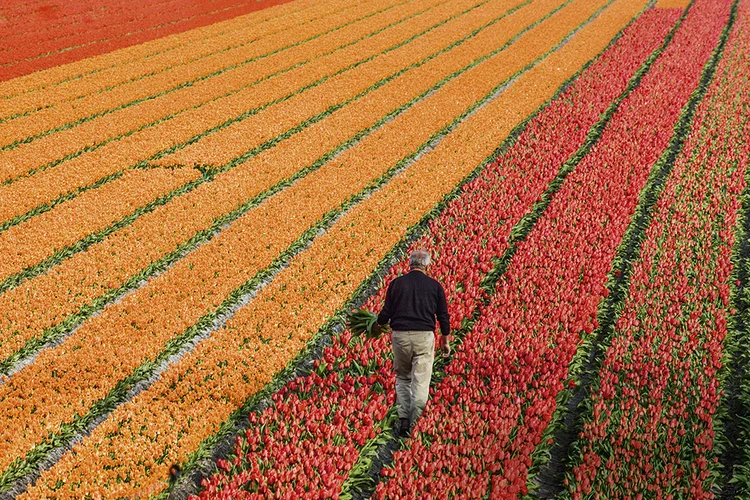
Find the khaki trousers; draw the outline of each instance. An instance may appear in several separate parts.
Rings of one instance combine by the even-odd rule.
[[[413,424],[421,414],[427,402],[434,358],[434,348],[435,340],[433,331],[392,331],[392,338],[394,365],[394,371],[396,375],[396,392],[400,418],[408,418]]]

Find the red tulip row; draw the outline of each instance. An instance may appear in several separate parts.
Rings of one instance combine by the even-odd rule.
[[[625,88],[630,77],[662,40],[677,15],[673,12],[649,11],[625,31],[624,35],[579,77],[570,88],[532,120],[514,145],[475,179],[463,187],[459,198],[449,202],[439,217],[430,224],[428,233],[409,247],[430,249],[435,261],[429,272],[444,284],[449,301],[452,327],[458,328],[472,317],[479,303],[487,298],[482,282],[494,267],[494,259],[508,250],[511,231],[531,209],[568,158],[584,143],[588,132],[608,106]],[[250,426],[243,436],[237,438],[233,457],[217,463],[221,471],[206,481],[201,498],[252,496],[286,496],[329,497],[358,486],[346,479],[361,454],[365,454],[386,437],[392,421],[393,381],[389,339],[383,338],[363,342],[346,331],[332,339],[333,345],[325,349],[312,374],[291,382],[273,397],[274,405],[260,413],[250,415]],[[365,307],[377,311],[382,303],[386,287],[392,279],[407,269],[403,259],[390,270],[378,292],[366,302]],[[365,459],[359,466],[370,467]]]
[[[96,10],[96,6],[89,2],[79,2],[67,5],[24,4],[3,12],[4,17],[13,19],[13,23],[4,23],[0,28],[0,53],[5,58],[8,52],[15,52],[21,48],[16,43],[40,43],[55,41],[61,44],[65,42],[65,38],[78,35],[82,32],[82,23],[89,23],[94,30],[106,28],[105,20],[109,20],[112,25],[130,22],[140,16],[159,11],[165,8],[179,8],[175,0],[158,0],[152,4],[147,6],[136,3],[127,3],[120,1],[110,2],[106,9]],[[34,35],[34,23],[41,21],[48,23],[45,30]]]
[[[271,6],[284,3],[289,0],[239,1],[234,0],[208,1],[178,0],[163,0],[159,3],[139,2],[123,2],[127,7],[104,9],[108,2],[99,1],[96,6],[89,4],[96,12],[87,11],[79,13],[75,2],[57,6],[47,5],[34,6],[34,10],[7,14],[9,21],[3,31],[5,35],[0,41],[0,65],[3,69],[0,81],[7,80],[36,71],[67,63],[158,38],[226,20]],[[66,9],[73,9],[69,16]]]
[[[721,448],[720,461],[723,479],[727,481],[722,486],[722,497],[727,498],[750,498],[750,335],[747,330],[750,323],[750,288],[748,284],[750,273],[750,171],[747,164],[750,154],[747,105],[748,85],[746,75],[750,74],[750,60],[740,55],[743,50],[746,55],[750,49],[750,5],[746,1],[738,4],[737,25],[731,45],[737,45],[737,55],[732,60],[738,75],[745,75],[745,79],[727,82],[726,91],[732,92],[732,85],[737,85],[738,92],[744,92],[744,127],[737,144],[741,148],[739,154],[743,155],[745,175],[745,189],[741,196],[741,208],[734,236],[735,246],[731,260],[734,267],[729,281],[731,292],[732,314],[729,319],[727,336],[724,341],[720,373],[722,392],[721,406],[718,413],[719,424],[715,426],[717,448]]]
[[[376,498],[393,498],[414,491],[467,494],[479,488],[494,495],[513,496],[526,493],[533,480],[529,475],[533,452],[541,442],[556,406],[556,399],[568,379],[568,367],[582,341],[597,328],[597,305],[608,293],[607,276],[653,166],[665,150],[681,112],[693,92],[729,18],[729,2],[695,1],[673,39],[640,84],[625,100],[595,146],[570,175],[526,240],[521,243],[491,300],[446,371],[447,375],[434,393],[406,450],[394,454],[394,468],[383,472],[394,480],[378,485]],[[658,177],[653,175],[647,186],[651,190]]]
[[[610,498],[639,493],[649,497],[680,498],[711,498],[718,469],[715,447],[716,415],[720,403],[723,348],[732,309],[730,301],[731,261],[735,227],[750,156],[750,126],[747,115],[750,98],[748,50],[750,46],[750,3],[741,1],[724,56],[705,99],[699,109],[683,151],[677,159],[645,237],[640,258],[635,263],[623,312],[617,322],[599,373],[599,383],[590,400],[591,410],[577,446],[576,465],[568,475],[569,493],[576,499],[594,493]]]

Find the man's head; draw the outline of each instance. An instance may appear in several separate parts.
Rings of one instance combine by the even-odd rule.
[[[431,262],[430,254],[424,250],[415,250],[410,256],[410,269],[419,269],[424,271]]]

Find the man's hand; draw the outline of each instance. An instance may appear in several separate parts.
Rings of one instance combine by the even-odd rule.
[[[380,323],[375,322],[372,327],[371,332],[372,337],[378,338],[382,333],[383,331],[383,325],[379,324]]]
[[[440,347],[442,355],[446,357],[450,355],[451,351],[449,343],[449,336],[441,335]]]

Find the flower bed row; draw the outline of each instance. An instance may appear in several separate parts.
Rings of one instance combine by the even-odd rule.
[[[578,442],[575,468],[568,474],[569,494],[576,499],[593,493],[608,497],[639,494],[669,498],[713,498],[719,470],[715,462],[715,415],[719,407],[723,346],[732,309],[730,302],[730,278],[734,231],[750,155],[746,139],[749,129],[746,113],[750,100],[746,54],[750,38],[745,31],[750,17],[747,3],[739,8],[738,18],[714,80],[697,114],[684,148],[675,165],[645,236],[640,258],[634,263],[627,300],[610,338],[590,403],[591,410]]]
[[[459,198],[448,203],[440,217],[430,223],[428,234],[412,245],[411,249],[428,248],[435,259],[430,274],[443,283],[448,297],[452,328],[459,329],[486,296],[485,282],[497,256],[506,253],[510,241],[518,237],[512,230],[531,209],[566,161],[583,145],[587,134],[613,99],[624,90],[629,77],[659,44],[672,18],[661,12],[649,11],[562,94],[529,123],[514,145],[462,189]],[[219,462],[220,471],[205,482],[200,498],[226,498],[282,496],[292,490],[299,497],[310,497],[321,491],[334,498],[343,487],[357,488],[352,481],[345,482],[368,437],[389,429],[387,415],[392,403],[393,379],[387,338],[362,342],[346,331],[333,338],[333,345],[325,350],[309,376],[293,381],[273,397],[274,406],[250,417],[250,428],[236,441],[234,457]],[[365,308],[378,311],[389,282],[407,267],[403,259],[389,271],[377,293],[366,302]],[[307,474],[312,467],[319,474]]]
[[[481,76],[484,87],[446,86],[431,95],[428,107],[421,102],[409,119],[391,122],[383,132],[369,136],[353,149],[242,217],[220,236],[176,264],[172,269],[86,323],[57,348],[42,352],[33,364],[16,374],[0,387],[0,412],[9,424],[0,438],[7,444],[0,465],[5,466],[34,444],[53,442],[58,431],[47,437],[48,429],[60,429],[62,434],[94,405],[113,390],[121,398],[122,379],[135,370],[139,379],[127,378],[127,385],[140,380],[143,363],[150,364],[155,357],[164,357],[163,346],[187,328],[191,329],[177,341],[183,345],[197,333],[192,325],[210,323],[215,315],[214,310],[251,275],[272,263],[274,258],[320,218],[326,220],[361,189],[384,182],[399,167],[426,147],[435,133],[444,133],[454,124],[445,119],[452,116],[458,122],[495,91],[511,73],[530,63],[535,53],[514,53],[515,60],[497,55],[463,75],[467,78]],[[567,23],[577,25],[587,13],[583,10],[558,20],[561,32]],[[188,295],[185,290],[201,290],[203,295]],[[26,466],[23,460],[12,465],[11,470]],[[139,338],[137,353],[132,347],[132,338]],[[394,135],[409,139],[393,143]],[[38,459],[43,455],[33,451],[27,454]],[[288,353],[294,353],[299,346],[293,343]],[[102,381],[102,367],[106,367],[107,377]],[[418,130],[421,134],[406,134],[406,130]],[[364,160],[374,157],[378,151],[378,162]],[[284,359],[280,350],[276,359]],[[308,230],[303,237],[309,241]]]
[[[590,32],[554,53],[535,67],[548,76],[541,87],[539,75],[529,79],[525,73],[514,86],[479,109],[500,87],[492,88],[485,99],[476,103],[444,131],[457,127],[431,151],[341,217],[327,232],[313,241],[310,247],[299,255],[226,324],[164,372],[159,380],[135,398],[115,410],[108,418],[49,471],[44,473],[30,494],[51,493],[80,496],[103,487],[112,493],[128,495],[141,489],[162,489],[169,462],[184,460],[202,440],[215,432],[237,407],[282,369],[329,317],[335,313],[399,238],[494,149],[495,145],[510,132],[509,128],[541,105],[567,77],[603,47],[611,37],[612,24],[621,26],[636,13],[629,2],[621,2],[609,9],[592,24]],[[585,9],[597,10],[587,3],[586,8],[562,11],[556,22],[580,24],[586,21]],[[477,137],[477,131],[485,129],[488,121],[505,124],[466,147],[468,137]],[[75,484],[58,489],[57,477],[74,478]],[[377,242],[365,236],[379,227]],[[117,476],[132,478],[128,484],[118,483]],[[253,377],[242,376],[251,369]],[[550,67],[562,69],[549,73]]]
[[[258,12],[223,22],[98,56],[0,83],[0,119],[5,120],[19,116],[63,102],[73,100],[155,74],[165,71],[177,64],[188,64],[221,51],[230,49],[237,41],[240,32],[252,30],[255,36],[245,41],[258,41],[287,29],[332,13],[346,6],[348,0],[340,0],[316,6],[309,0],[301,0],[292,4]]]
[[[418,73],[419,85],[411,77],[393,88],[387,86],[374,92],[377,96],[362,109],[346,108],[332,114],[328,120],[319,122],[280,145],[267,151],[173,202],[146,215],[132,225],[114,233],[66,262],[6,293],[0,299],[1,307],[6,311],[4,329],[13,333],[0,349],[3,354],[19,359],[12,353],[21,348],[26,354],[41,344],[36,340],[43,329],[52,329],[41,336],[45,340],[59,336],[73,324],[85,319],[107,302],[112,293],[122,293],[175,259],[174,248],[183,253],[198,243],[213,238],[213,232],[247,212],[267,197],[319,167],[348,147],[356,140],[442,86],[461,71],[448,76],[431,87],[426,74]],[[152,244],[136,255],[129,251],[133,241],[148,241]],[[69,315],[82,306],[86,309],[72,320]],[[50,306],[48,297],[57,297],[55,308]],[[84,305],[93,298],[94,306]],[[33,344],[22,348],[27,341]]]
[[[682,109],[699,83],[703,67],[716,46],[729,15],[729,4],[696,1],[670,43],[635,90],[624,101],[593,148],[569,176],[529,236],[520,245],[488,306],[458,351],[417,426],[406,450],[394,454],[394,466],[386,475],[395,479],[377,486],[376,498],[397,497],[409,491],[439,491],[463,495],[478,487],[477,481],[494,495],[511,496],[527,493],[533,452],[540,443],[556,406],[556,399],[568,378],[568,367],[583,339],[597,328],[597,305],[609,292],[604,283],[653,166],[665,150]],[[649,128],[637,126],[648,115]]]
[[[41,44],[31,43],[22,45],[23,49],[8,51],[2,60],[3,65],[2,80],[7,80],[55,66],[75,61],[157,38],[218,22],[268,7],[285,3],[286,0],[266,0],[259,2],[248,0],[240,3],[227,1],[221,2],[199,2],[179,0],[177,4],[157,12],[148,12],[148,3],[138,4],[147,9],[141,12],[141,16],[155,16],[128,23],[111,24],[116,20],[106,17],[98,24],[103,28],[75,37],[67,37],[60,40]],[[34,31],[37,35],[45,33],[44,26],[51,24],[44,14],[35,19]],[[81,24],[74,25],[79,29]]]

